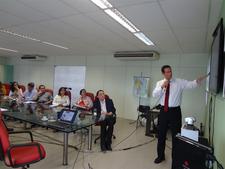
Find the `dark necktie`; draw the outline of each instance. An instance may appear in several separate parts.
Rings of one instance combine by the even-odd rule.
[[[166,90],[164,104],[164,112],[168,112],[168,107],[169,99],[170,87],[170,83],[168,83]]]

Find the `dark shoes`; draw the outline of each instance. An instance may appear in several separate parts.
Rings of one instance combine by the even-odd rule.
[[[101,150],[102,152],[106,152],[107,151],[106,146],[101,145]]]
[[[112,151],[112,149],[111,144],[107,144],[105,145],[101,145],[101,151],[104,152],[108,151]]]
[[[106,147],[106,148],[108,151],[112,151],[112,149],[111,144],[107,144]]]
[[[154,161],[155,164],[158,164],[165,160],[165,157],[157,157]]]

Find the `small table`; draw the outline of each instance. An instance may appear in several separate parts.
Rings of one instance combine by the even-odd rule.
[[[41,118],[45,115],[50,115],[56,113],[53,108],[51,108],[47,105],[46,105],[34,103],[30,104],[25,104],[17,106],[17,111],[16,109],[11,107],[6,104],[0,106],[8,109],[8,111],[1,112],[3,116],[8,117],[19,120],[24,122],[33,124],[39,126],[54,129],[64,133],[63,145],[63,165],[68,165],[68,137],[70,133],[83,129],[88,129],[88,149],[91,150],[92,148],[92,127],[96,122],[97,121],[91,117],[93,116],[87,115],[81,119],[75,123],[66,128],[63,127],[59,125],[60,126],[52,126],[50,121],[42,121]],[[79,115],[77,115],[77,118],[79,118]]]
[[[153,137],[153,134],[157,134],[157,130],[155,129],[156,127],[154,123],[154,119],[160,114],[160,110],[158,109],[151,109],[146,115],[146,130],[145,135],[151,137]],[[152,123],[153,125],[150,124]]]

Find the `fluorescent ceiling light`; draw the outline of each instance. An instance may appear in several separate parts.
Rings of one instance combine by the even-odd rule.
[[[106,13],[119,23],[124,27],[130,31],[130,32],[135,33],[133,32],[137,32],[140,30],[138,29],[137,29],[135,25],[134,25],[124,16],[116,9],[107,9],[103,11],[107,12]]]
[[[69,48],[59,45],[48,42],[44,41],[42,43],[52,46],[64,49],[68,49]]]
[[[0,32],[1,32],[11,35],[26,39],[35,41],[39,42],[41,41],[35,38],[33,38],[29,36],[20,34],[7,30],[0,28]]]
[[[19,52],[16,50],[14,50],[6,48],[0,47],[0,51],[1,50],[12,52]]]
[[[20,34],[7,30],[0,27],[0,32],[8,34],[14,36],[29,40],[30,40],[43,43],[49,45],[64,49],[69,49],[66,47],[62,46],[48,42],[39,40],[39,39],[34,38],[26,35]]]
[[[134,35],[146,44],[150,46],[150,45],[154,45],[154,43],[146,36],[141,32],[138,32],[134,33]]]
[[[112,8],[113,6],[106,0],[91,0],[92,2],[102,9]]]

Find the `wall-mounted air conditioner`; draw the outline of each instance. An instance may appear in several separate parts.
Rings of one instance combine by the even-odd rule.
[[[149,61],[158,60],[160,57],[159,53],[155,51],[120,51],[122,52],[117,52],[114,54],[114,58],[125,61],[138,61],[147,60]]]
[[[47,58],[47,56],[39,55],[25,55],[21,56],[22,61],[23,60],[34,61],[45,61]]]

